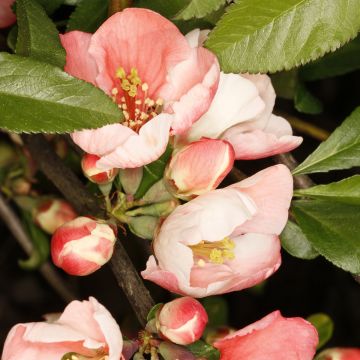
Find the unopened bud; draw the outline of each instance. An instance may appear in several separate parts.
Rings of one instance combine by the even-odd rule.
[[[190,297],[183,297],[174,300],[164,305],[158,314],[157,323],[159,334],[165,338],[177,344],[182,345],[190,344],[198,340],[202,335],[208,320],[207,314],[200,302]]]
[[[118,173],[119,169],[102,170],[96,167],[96,163],[100,158],[96,155],[89,154],[85,154],[82,159],[81,164],[84,175],[92,182],[98,184],[106,184],[112,182]]]
[[[43,230],[48,233],[52,234],[61,226],[65,223],[70,221],[74,219],[77,215],[75,211],[70,204],[63,200],[59,199],[48,199],[48,200],[41,202],[36,208],[33,215],[35,223]]]
[[[86,217],[79,217],[67,223],[66,223],[56,230],[52,238],[51,245],[51,253],[54,264],[62,269],[66,272],[72,275],[84,276],[93,273],[110,260],[114,248],[116,237],[116,230],[108,224],[102,221],[93,219]]]
[[[321,352],[316,358],[316,360],[359,360],[360,358],[360,348],[331,348]]]

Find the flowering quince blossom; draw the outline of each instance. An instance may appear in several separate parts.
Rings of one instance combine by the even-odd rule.
[[[16,0],[1,0],[0,3],[0,28],[5,28],[13,24],[16,20],[16,16],[12,10],[12,6],[15,1]]]
[[[118,325],[107,309],[94,298],[90,297],[88,301],[74,301],[69,304],[59,318],[54,321],[20,324],[15,325],[9,333],[5,342],[2,356],[2,360],[115,360],[125,359],[122,356],[123,341],[121,332]]]
[[[202,138],[202,139],[189,144],[175,152],[166,168],[164,177],[168,185],[168,189],[175,195],[179,197],[186,197],[192,195],[199,195],[216,188],[226,176],[232,168],[234,163],[234,151],[231,145],[227,142],[222,140]]]
[[[154,251],[158,264],[153,255],[148,260],[146,270],[142,271],[142,276],[173,292],[197,297],[201,297],[235,291],[250,287],[266,279],[277,270],[281,263],[279,235],[286,224],[293,188],[292,175],[285,165],[277,165],[268,168],[240,182],[223,189],[214,190],[202,195],[175,209],[164,222],[154,240]]]
[[[248,359],[255,360],[312,360],[315,354],[318,341],[318,335],[316,330],[312,324],[301,318],[284,318],[279,311],[275,311],[260,320],[214,343],[214,346],[220,350],[220,360]]]
[[[180,345],[188,345],[200,339],[208,321],[208,317],[204,308],[200,302],[190,297],[182,297],[165,304],[161,309],[157,317],[157,326],[159,329],[159,333],[166,339]]]
[[[260,74],[255,75],[245,74],[226,74],[221,72],[219,85],[217,91],[208,111],[193,125],[186,135],[182,135],[178,139],[180,143],[198,140],[202,137],[215,138],[221,138],[231,143],[235,151],[235,158],[244,160],[261,158],[276,154],[291,151],[302,143],[302,137],[292,136],[292,130],[290,124],[283,118],[272,114],[276,95],[269,76]],[[191,46],[200,46],[206,38],[207,32],[196,29],[188,34],[187,38]]]
[[[69,203],[63,200],[59,199],[50,199],[43,202],[35,209],[34,214],[34,220],[37,225],[42,229],[49,234],[53,234],[57,229],[65,223],[75,219],[77,215],[75,211]]]
[[[78,131],[72,134],[73,140],[86,152],[100,157],[96,165],[102,169],[139,167],[155,160],[165,151],[170,134],[181,134],[206,112],[215,93],[219,79],[219,66],[215,55],[201,47],[191,47],[186,39],[172,23],[160,15],[150,10],[131,8],[112,15],[93,35],[78,31],[73,31],[61,36],[61,41],[67,53],[65,71],[74,76],[89,82],[99,87],[113,99],[123,111],[125,118],[123,123],[108,125],[99,129]]]
[[[318,355],[316,359],[319,360],[359,360],[360,358],[360,348],[331,348],[323,351]]]
[[[68,273],[72,275],[84,276],[92,273],[109,261],[112,255],[116,238],[116,230],[108,224],[104,222],[86,217],[78,217],[57,229],[52,238],[51,243],[51,251],[52,259],[55,265],[61,268]]]

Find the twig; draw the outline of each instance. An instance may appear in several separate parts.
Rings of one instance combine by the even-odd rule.
[[[4,222],[23,249],[26,253],[30,256],[33,251],[33,246],[31,241],[24,230],[20,221],[14,212],[0,193],[0,216],[3,218]],[[62,279],[49,262],[45,262],[39,269],[42,275],[47,281],[50,285],[61,297],[65,302],[69,302],[77,298],[73,292],[69,289]]]
[[[81,213],[97,216],[104,213],[98,203],[96,198],[88,191],[72,171],[64,165],[62,161],[55,153],[43,135],[24,135],[23,138],[33,158],[37,161],[40,168],[45,175],[56,185],[59,190],[72,205]],[[111,262],[111,267],[114,274],[119,285],[123,290],[129,301],[141,325],[145,325],[147,313],[150,310],[154,303],[149,293],[127,254],[123,245],[118,239]]]
[[[247,178],[247,175],[238,169],[234,166],[230,172],[230,176],[236,181],[241,181]]]

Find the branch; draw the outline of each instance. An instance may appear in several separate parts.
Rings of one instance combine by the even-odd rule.
[[[5,200],[0,193],[0,215],[3,219],[5,224],[26,253],[30,256],[33,251],[33,246],[31,241],[28,237],[22,226],[22,224],[18,218],[15,213]],[[46,262],[39,269],[42,275],[47,281],[50,285],[61,297],[65,302],[69,302],[77,298],[73,293],[67,286],[63,280],[56,271],[52,265],[48,262]]]
[[[37,161],[39,166],[42,171],[55,185],[68,201],[81,213],[95,216],[104,215],[104,212],[99,205],[96,198],[86,189],[82,183],[70,169],[65,166],[60,158],[55,153],[50,145],[46,140],[43,135],[23,135],[23,138],[33,158]],[[111,262],[111,267],[114,274],[119,285],[123,290],[129,301],[141,325],[145,326],[147,314],[154,303],[147,289],[132,263],[119,239],[116,244],[114,253]]]

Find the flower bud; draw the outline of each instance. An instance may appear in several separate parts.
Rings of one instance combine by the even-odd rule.
[[[111,258],[116,238],[116,231],[108,224],[102,221],[93,219],[86,217],[79,217],[67,223],[66,223],[56,230],[52,238],[51,245],[51,253],[54,264],[59,267],[69,274],[74,275],[82,276],[90,274],[97,270]]]
[[[23,177],[19,177],[12,181],[10,186],[12,191],[17,195],[27,195],[30,193],[31,189],[31,184],[28,180]]]
[[[96,163],[100,158],[96,155],[89,154],[85,154],[82,159],[81,164],[84,175],[92,182],[98,184],[106,184],[113,181],[119,171],[118,169],[102,170],[96,167]]]
[[[41,202],[39,206],[35,209],[34,214],[34,221],[41,229],[50,234],[52,234],[61,226],[65,223],[75,219],[77,215],[75,211],[70,204],[63,200],[59,199],[48,199],[48,200]]]
[[[360,348],[331,348],[323,351],[318,355],[316,359],[319,360],[359,360],[360,358]]]
[[[194,195],[199,195],[214,189],[219,185],[232,168],[234,161],[234,151],[231,145],[227,142],[223,140],[203,138],[184,147],[177,152],[173,156],[165,171],[165,178],[170,191],[176,196],[180,197],[188,197]]]
[[[164,305],[158,314],[157,323],[159,334],[165,338],[177,344],[182,345],[190,344],[198,340],[202,335],[208,320],[207,314],[200,302],[190,297],[183,297],[174,300]]]

